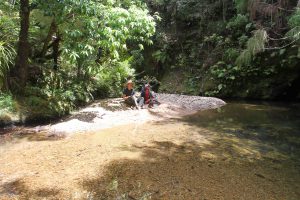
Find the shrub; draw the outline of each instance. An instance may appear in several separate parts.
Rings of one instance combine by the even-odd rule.
[[[13,98],[12,95],[8,94],[0,93],[0,126],[2,126],[10,123],[17,117],[16,114],[17,110],[17,106],[16,102]]]

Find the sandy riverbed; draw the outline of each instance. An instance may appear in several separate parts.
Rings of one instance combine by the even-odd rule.
[[[297,161],[290,160],[280,154],[264,155],[255,147],[260,145],[259,141],[225,135],[199,126],[192,121],[193,117],[184,117],[180,107],[160,107],[161,110],[143,110],[113,111],[117,105],[117,101],[112,101],[109,109],[102,104],[108,102],[98,102],[80,111],[63,122],[50,126],[50,130],[66,134],[68,138],[55,140],[47,137],[40,138],[37,134],[29,135],[4,144],[0,148],[0,199],[125,199],[131,200],[164,199],[251,199],[299,199],[300,184]],[[128,120],[125,125],[111,121],[117,112],[121,115],[119,119]],[[109,124],[105,129],[96,125],[101,119]],[[144,119],[138,116],[142,113],[149,116]],[[78,121],[91,124],[82,126]],[[94,108],[99,110],[98,114],[94,114]],[[106,120],[102,112],[107,112]],[[218,106],[214,103],[204,105]],[[90,112],[95,115],[87,116]],[[78,131],[78,127],[85,127]],[[72,135],[73,130],[77,133]],[[105,111],[101,107],[106,107]]]

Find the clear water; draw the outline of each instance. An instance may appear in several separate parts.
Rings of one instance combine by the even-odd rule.
[[[257,149],[263,156],[271,152],[275,152],[294,159],[300,160],[300,104],[294,103],[262,103],[230,102],[224,107],[214,110],[201,111],[194,115],[187,117],[184,119],[187,123],[211,130],[225,140],[227,138],[232,138],[241,143],[246,142],[250,148]]]
[[[300,104],[248,102],[230,102],[224,107],[213,110],[202,111],[190,116],[146,123],[147,124],[131,124],[107,129],[94,133],[79,134],[72,139],[54,142],[44,141],[50,139],[47,135],[33,133],[24,134],[23,129],[18,130],[19,134],[11,133],[7,146],[2,146],[0,141],[0,154],[2,149],[7,158],[2,161],[3,169],[9,170],[3,163],[9,163],[16,162],[15,167],[29,154],[29,161],[24,162],[27,168],[21,170],[31,171],[34,169],[39,170],[40,175],[52,173],[56,178],[53,183],[61,178],[60,174],[56,172],[57,168],[51,165],[52,161],[47,158],[56,156],[61,159],[64,167],[68,168],[67,179],[72,176],[71,170],[74,164],[84,163],[85,168],[81,169],[77,167],[73,168],[75,174],[85,174],[87,170],[94,170],[96,161],[109,172],[91,182],[88,191],[94,194],[102,195],[102,190],[114,180],[116,170],[119,175],[118,180],[123,189],[119,194],[124,194],[130,189],[137,193],[141,191],[156,191],[157,183],[160,189],[170,195],[170,199],[190,199],[183,196],[190,197],[190,191],[199,192],[203,191],[208,197],[203,199],[228,199],[284,199],[299,200],[300,194]],[[35,154],[45,155],[36,157],[46,162],[45,166],[51,166],[50,170],[45,172],[44,163],[39,161],[35,162]],[[104,180],[102,187],[99,186],[99,179]],[[151,186],[153,180],[160,180]],[[183,194],[182,198],[178,198],[178,193]],[[84,120],[90,119],[83,115]],[[14,145],[16,148],[7,148]],[[28,145],[24,144],[29,141]]]
[[[287,159],[300,160],[300,103],[289,103],[241,102],[230,102],[225,106],[219,109],[211,110],[201,111],[193,115],[178,119],[171,120],[173,126],[181,127],[183,123],[187,124],[195,129],[199,128],[200,135],[203,129],[209,130],[209,133],[214,136],[214,141],[230,146],[235,145],[240,146],[247,150],[256,151],[262,156],[270,156],[272,153],[272,159],[283,158]],[[15,129],[9,130],[10,134],[6,134],[0,137],[0,144],[11,142],[33,141],[56,140],[57,138],[49,137],[45,134],[38,134],[30,132],[27,133],[25,128],[22,128],[17,131]],[[158,132],[163,133],[168,127],[168,121],[164,121],[159,123],[153,123],[150,127]]]

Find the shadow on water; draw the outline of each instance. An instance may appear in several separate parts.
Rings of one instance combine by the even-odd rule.
[[[171,141],[160,142],[156,141],[148,145],[136,145],[122,150],[136,153],[140,153],[139,159],[120,159],[110,162],[103,170],[101,166],[97,177],[84,179],[81,183],[82,188],[90,193],[93,198],[98,199],[201,199],[286,199],[294,200],[300,199],[299,148],[299,124],[299,105],[284,106],[280,105],[236,103],[231,103],[220,109],[203,111],[192,116],[153,123],[153,128],[161,135],[167,134],[165,123],[176,127],[180,122],[188,125],[189,129],[185,131],[177,129],[176,134],[188,134],[195,131],[200,136],[205,136],[208,141],[203,143],[202,138],[198,139],[194,137],[189,141],[180,143]]]
[[[42,131],[36,130],[40,127],[31,128],[21,127],[17,127],[15,128],[3,129],[1,134],[0,135],[0,146],[6,144],[23,143],[21,142],[28,141],[37,141],[35,142],[42,141],[56,141],[65,138],[65,136],[63,135],[56,135],[50,134],[46,131]]]
[[[80,189],[76,199],[89,200],[93,199],[102,200],[114,199],[121,200],[171,199],[197,199],[201,200],[210,199],[250,199],[281,199],[298,200],[300,196],[299,174],[297,174],[297,170],[290,162],[283,165],[276,165],[264,160],[256,160],[252,162],[245,160],[241,162],[226,159],[223,154],[213,151],[218,148],[218,143],[210,143],[200,144],[195,141],[176,143],[168,141],[155,141],[146,145],[133,145],[125,151],[141,154],[138,159],[128,159],[124,158],[111,161],[107,166],[99,166],[99,171],[91,177],[84,177],[78,182]],[[61,196],[62,189],[48,188],[44,188],[32,190],[21,180],[8,182],[0,189],[0,198],[2,194],[21,199],[75,199],[73,195],[67,196]],[[232,152],[232,156],[240,152]]]
[[[7,183],[2,187],[2,190],[0,187],[0,200],[2,194],[6,196],[5,197],[4,199],[16,199],[14,198],[17,194],[18,196],[17,200],[18,199],[53,199],[54,196],[59,195],[59,194],[61,191],[57,189],[47,188],[42,188],[35,190],[30,189],[23,181],[18,179]]]
[[[250,162],[245,160],[238,162],[232,160],[228,160],[221,154],[214,152],[214,149],[219,147],[215,144],[200,145],[196,142],[186,142],[179,144],[167,141],[165,142],[154,142],[150,145],[133,146],[127,151],[137,152],[141,153],[141,159],[121,159],[111,162],[104,168],[100,168],[98,176],[84,179],[80,184],[83,190],[87,191],[93,199],[126,199],[130,200],[137,199],[231,199],[299,199],[300,195],[299,190],[299,175],[293,165],[289,164],[278,167],[268,161],[262,160],[257,160]],[[232,152],[234,156],[240,152]]]
[[[192,116],[184,117],[182,120],[188,124],[199,127],[208,129],[213,131],[221,136],[246,140],[251,141],[255,141],[260,151],[272,151],[275,149],[284,154],[289,156],[293,156],[300,160],[300,104],[292,104],[288,106],[279,103],[275,104],[259,103],[261,104],[241,103],[231,103],[219,109],[202,111]]]
[[[118,146],[112,150],[129,155],[139,155],[134,157],[123,157],[112,160],[106,165],[94,166],[99,170],[91,177],[83,177],[78,183],[85,195],[79,199],[111,199],[126,200],[167,199],[262,199],[283,199],[296,200],[300,199],[299,148],[299,107],[295,105],[288,106],[259,104],[232,103],[220,109],[200,112],[192,116],[185,117],[181,119],[173,119],[146,124],[135,132],[138,141],[138,135],[148,132],[161,135],[155,139],[144,143],[138,142],[126,147]],[[3,186],[8,190],[17,186],[11,193],[35,199],[60,199],[60,191],[49,189],[43,189],[39,191],[32,191],[18,182],[10,182]],[[121,129],[118,134],[128,134],[128,130]]]

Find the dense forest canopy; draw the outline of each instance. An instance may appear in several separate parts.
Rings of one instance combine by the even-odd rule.
[[[214,95],[212,96],[264,99],[299,99],[299,58],[300,54],[299,47],[300,16],[299,7],[299,1],[293,0],[220,0],[216,1],[206,0],[162,0],[158,1],[149,1],[149,6],[153,12],[160,12],[162,20],[159,24],[154,47],[147,52],[147,56],[154,55],[154,59],[146,60],[158,68],[162,69],[167,75],[163,75],[161,91],[175,92],[200,95]],[[172,76],[183,77],[176,83],[169,84]]]
[[[159,19],[157,15],[150,15],[146,4],[137,0],[119,1],[65,0],[61,1],[53,0],[31,0],[11,1],[7,0],[0,3],[0,43],[1,53],[0,72],[0,86],[2,93],[2,102],[9,102],[12,94],[18,99],[23,99],[17,103],[22,107],[30,109],[25,112],[39,114],[42,109],[43,115],[60,115],[68,112],[77,105],[88,102],[96,97],[113,96],[118,95],[121,86],[127,77],[133,75],[134,69],[130,66],[137,60],[133,57],[144,49],[143,45],[152,45],[151,37],[155,34],[155,21]],[[16,106],[7,106],[14,110]]]
[[[299,61],[300,57],[300,14],[299,1],[295,0],[147,0],[29,0],[5,0],[0,2],[0,103],[1,115],[10,112],[20,112],[29,118],[43,117],[47,118],[65,114],[77,106],[89,102],[95,98],[118,96],[123,82],[129,77],[138,74],[137,78],[147,79],[154,77],[161,81],[160,91],[166,92],[211,96],[264,99],[299,99],[300,69]]]

